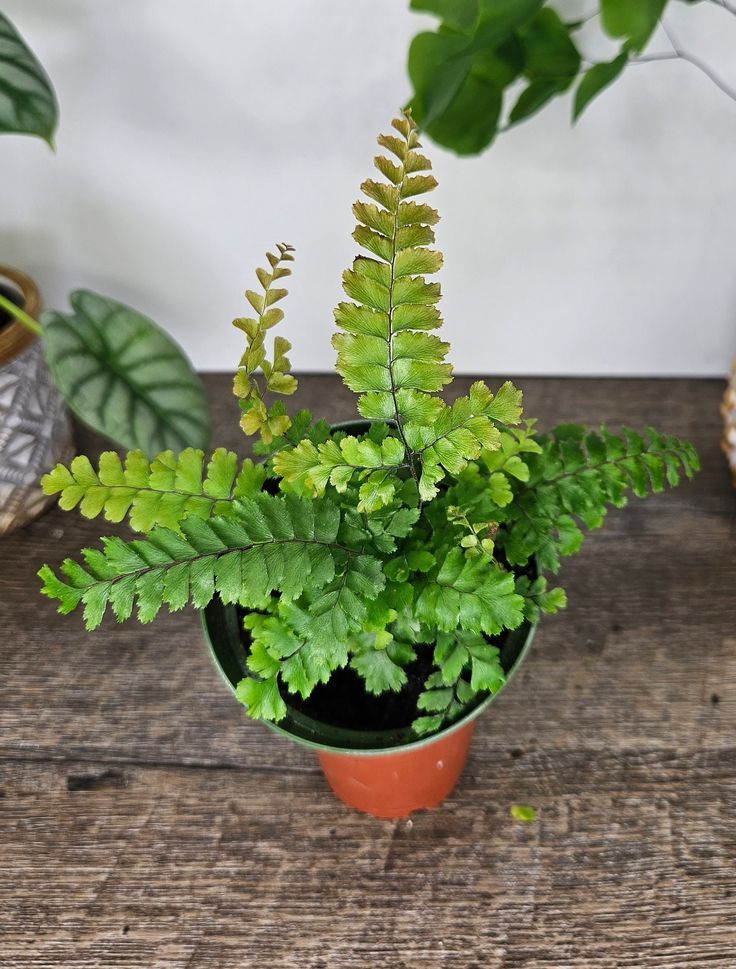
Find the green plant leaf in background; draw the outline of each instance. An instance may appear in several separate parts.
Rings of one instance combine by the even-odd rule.
[[[575,80],[581,65],[581,56],[571,38],[569,29],[552,7],[545,7],[537,12],[533,19],[519,30],[519,36],[524,52],[524,74],[529,80],[529,84],[521,93],[509,116],[509,125],[513,125],[533,115],[555,96],[566,91]]]
[[[601,19],[604,30],[613,38],[625,38],[629,47],[634,51],[641,51],[652,35],[662,15],[667,0],[600,0]]]
[[[44,69],[8,19],[0,12],[0,133],[25,134],[40,137],[52,145],[58,118],[58,109],[53,87]]]
[[[457,35],[425,32],[417,36],[412,43],[409,54],[409,72],[415,91],[411,106],[414,117],[436,142],[451,147],[459,154],[476,154],[494,140],[502,106],[501,86],[493,80],[493,74],[505,66],[499,57],[481,52],[474,56],[466,53],[467,39]]]
[[[525,77],[529,83],[521,92],[509,116],[510,126],[534,114],[552,98],[568,89],[579,72],[581,57],[571,38],[572,27],[562,21],[553,8],[543,6],[543,0],[476,0],[474,17],[471,3],[455,6],[450,0],[412,0],[412,7],[437,14],[444,19],[436,33],[423,32],[414,39],[409,50],[408,71],[415,90],[411,106],[416,122],[437,142],[451,148],[459,154],[476,154],[491,144],[500,128],[505,92],[520,78]]]
[[[524,65],[523,50],[514,32],[541,6],[543,0],[476,0],[474,5],[467,2],[458,5],[451,0],[412,0],[412,8],[432,12],[444,18],[438,33],[424,32],[415,37],[409,51],[408,71],[415,91],[411,104],[412,112],[418,124],[436,141],[462,154],[474,154],[491,144],[497,132],[503,103],[503,92],[521,73]]]
[[[411,0],[410,8],[418,12],[432,13],[443,18],[447,25],[459,31],[469,31],[474,26],[479,14],[479,0],[456,0],[450,3],[446,0]]]
[[[141,450],[150,457],[162,450],[180,451],[187,447],[206,448],[210,432],[210,420],[204,387],[180,348],[152,321],[124,304],[86,290],[77,290],[70,295],[73,313],[46,311],[41,317],[46,360],[55,382],[71,410],[88,425],[125,448]]]
[[[483,47],[495,47],[507,40],[511,37],[514,31],[530,20],[543,5],[544,0],[479,0],[480,13],[472,46],[474,50]]]
[[[623,52],[610,62],[595,64],[585,73],[575,93],[573,113],[573,120],[577,120],[583,111],[591,101],[618,77],[625,67],[628,60],[627,52]]]
[[[588,104],[619,77],[629,63],[679,58],[698,68],[721,90],[735,100],[736,94],[697,57],[669,42],[673,50],[638,57],[651,40],[667,9],[668,0],[600,0],[583,16],[569,20],[562,0],[410,0],[410,9],[439,17],[441,21],[436,30],[418,33],[410,44],[407,68],[413,91],[409,105],[418,127],[438,143],[462,155],[478,154],[492,144],[498,134],[531,117],[578,82],[571,115],[576,121]],[[610,61],[584,66],[576,35],[589,22],[597,23],[599,31],[620,43],[620,53]],[[711,0],[730,11],[728,0]],[[683,0],[690,7],[703,0]]]

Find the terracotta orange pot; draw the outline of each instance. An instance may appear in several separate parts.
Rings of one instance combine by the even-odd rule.
[[[415,811],[434,807],[440,804],[453,790],[465,766],[476,721],[472,720],[455,731],[438,735],[423,745],[370,756],[350,753],[318,752],[317,756],[329,785],[340,800],[349,806],[378,818],[394,819],[406,817]]]
[[[338,798],[351,807],[379,818],[402,818],[418,810],[437,806],[448,796],[461,776],[468,754],[476,719],[495,699],[497,693],[482,698],[455,723],[433,735],[417,739],[408,727],[399,730],[360,731],[341,728],[315,720],[289,704],[288,694],[284,696],[287,707],[287,716],[277,724],[265,722],[267,727],[297,743],[315,751],[328,783]],[[203,627],[213,660],[233,694],[239,681],[249,674],[247,667],[247,650],[241,638],[241,624],[236,606],[225,606],[216,598],[202,612]],[[532,642],[535,627],[528,623],[509,634],[501,648],[500,657],[508,683],[520,665]]]

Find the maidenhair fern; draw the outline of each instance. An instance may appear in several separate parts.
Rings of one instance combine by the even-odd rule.
[[[403,115],[378,142],[385,152],[374,160],[380,177],[362,183],[365,200],[355,203],[355,240],[364,251],[342,278],[347,299],[335,309],[337,370],[353,392],[366,429],[348,435],[301,411],[292,416],[268,395],[291,395],[297,387],[286,355],[291,345],[279,335],[267,351],[266,334],[284,318],[277,304],[287,293],[278,283],[289,275],[293,249],[281,243],[257,275],[262,292],[245,292],[255,315],[234,322],[247,338],[233,386],[241,405],[243,431],[261,438],[254,445],[260,465],[220,448],[207,459],[201,451],[163,452],[150,461],[140,452],[102,454],[96,467],[84,456],[57,467],[42,481],[47,494],[59,494],[61,507],[130,524],[143,538],[104,538],[100,549],[83,550],[81,563],[65,560],[58,573],[43,567],[44,593],[59,601],[62,613],[82,608],[89,629],[99,625],[108,606],[117,619],[152,620],[161,608],[203,607],[215,597],[243,608],[250,642],[247,676],[237,690],[250,715],[274,721],[285,717],[290,694],[305,700],[339,668],[350,667],[371,694],[402,691],[411,670],[429,662],[432,670],[419,697],[413,727],[417,734],[432,732],[455,719],[506,682],[501,646],[509,632],[567,605],[563,589],[549,586],[544,572],[558,572],[561,557],[578,551],[584,530],[600,526],[609,507],[622,507],[629,493],[642,497],[695,474],[699,460],[690,444],[648,429],[643,433],[564,425],[542,435],[531,420],[522,421],[521,393],[508,381],[493,391],[480,380],[450,405],[439,394],[451,378],[447,344],[438,337],[440,285],[425,278],[439,271],[443,258],[433,246],[438,213],[420,198],[436,186],[410,115]]]

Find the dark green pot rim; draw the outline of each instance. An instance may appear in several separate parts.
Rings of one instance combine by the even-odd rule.
[[[525,622],[520,628],[509,633],[501,649],[501,661],[506,671],[506,683],[499,691],[482,699],[457,721],[436,733],[417,739],[408,727],[395,730],[371,731],[356,731],[323,723],[312,718],[290,706],[286,696],[287,716],[278,723],[260,721],[272,730],[306,747],[321,751],[362,755],[384,755],[394,750],[408,750],[422,747],[463,727],[478,716],[498,697],[515,675],[530,647],[537,627]],[[228,688],[235,694],[238,682],[249,674],[246,664],[247,654],[240,635],[240,623],[236,605],[224,605],[220,600],[213,600],[201,613],[204,635],[213,661]]]
[[[289,705],[288,697],[284,697],[287,707],[287,716],[278,723],[262,720],[263,724],[273,731],[305,747],[324,752],[374,756],[424,747],[461,729],[481,714],[501,693],[513,678],[531,646],[537,626],[525,621],[517,630],[508,632],[500,651],[501,663],[506,673],[506,682],[500,690],[477,701],[461,718],[439,731],[424,737],[416,738],[409,727],[378,731],[358,731],[334,726],[314,719]],[[237,606],[223,604],[220,599],[215,599],[201,611],[202,627],[212,660],[228,688],[235,694],[238,682],[250,674],[246,665],[247,655],[241,639]],[[362,419],[333,424],[331,429],[364,433],[371,423]]]

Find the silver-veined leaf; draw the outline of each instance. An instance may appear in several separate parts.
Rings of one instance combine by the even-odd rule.
[[[58,118],[58,109],[54,91],[46,72],[7,17],[0,13],[0,132],[23,134],[41,137],[51,145]]]
[[[124,304],[89,291],[79,290],[71,294],[72,314],[49,310],[41,316],[46,360],[56,384],[72,411],[87,424],[123,447],[141,450],[150,457],[162,450],[180,451],[189,446],[205,448],[209,440],[210,420],[203,386],[181,349],[152,321]]]

